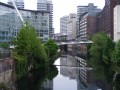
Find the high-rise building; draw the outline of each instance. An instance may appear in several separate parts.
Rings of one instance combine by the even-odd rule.
[[[37,5],[37,10],[40,11],[48,11],[49,13],[49,37],[52,38],[53,38],[54,33],[53,22],[53,5],[51,0],[38,0]]]
[[[67,24],[69,20],[69,16],[67,15],[68,16],[64,16],[60,18],[60,34],[65,35],[67,35]]]
[[[42,11],[44,11],[45,10],[46,12],[47,8],[47,0],[38,0],[37,5],[37,10]]]
[[[24,1],[22,0],[13,0],[17,7],[18,8],[24,9]],[[8,3],[8,4],[13,6],[12,0],[9,0]]]
[[[69,15],[69,19],[67,23],[67,40],[74,40],[76,37],[76,18],[77,20],[76,15],[75,13],[70,13]]]
[[[114,40],[116,43],[119,39],[120,41],[120,5],[117,5],[114,9]]]
[[[115,6],[120,4],[120,0],[105,0],[105,5],[103,9],[100,13],[97,14],[97,30],[98,32],[102,31],[106,33],[111,39],[115,38],[113,37],[114,33],[113,24],[114,26],[113,18],[114,20],[113,15],[114,12],[113,11]]]
[[[96,16],[92,15],[87,14],[89,13],[84,13],[83,17],[81,17],[80,24],[79,32],[80,34],[80,40],[84,41],[89,40],[92,35],[96,33]]]
[[[76,14],[74,13],[70,13],[69,15],[61,17],[60,20],[60,34],[63,35],[67,35],[67,40],[72,40],[76,38]]]
[[[54,33],[53,22],[53,5],[51,0],[48,0],[47,3],[47,11],[51,12],[49,14],[49,37],[52,38],[53,38]]]
[[[91,14],[93,14],[97,13],[101,11],[101,9],[97,8],[98,7],[93,5],[95,4],[91,3],[90,3],[86,6],[77,6],[77,16],[78,20],[79,18],[83,13],[87,12]]]
[[[16,36],[22,25],[22,23],[19,16],[18,15],[13,6],[11,6],[7,4],[2,3],[0,2],[1,13],[0,14],[0,42],[11,42],[12,39]],[[28,21],[33,27],[34,25],[34,27],[39,38],[41,38],[41,39],[43,42],[49,39],[49,12],[47,11],[41,11],[31,10],[23,9],[19,9],[19,11],[21,14],[24,20],[24,21]]]
[[[89,3],[88,6],[77,6],[77,28],[76,26],[77,30],[77,39],[81,39],[79,38],[80,36],[80,22],[81,18],[85,15],[83,14],[87,12],[88,14],[94,16],[92,15],[97,15],[95,14],[101,11],[102,10],[96,7],[98,6],[94,6],[94,4],[93,3]]]

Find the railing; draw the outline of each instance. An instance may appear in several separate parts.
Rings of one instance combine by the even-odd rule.
[[[94,42],[90,41],[62,41],[64,42],[60,41],[62,42],[56,42],[58,46],[59,45],[63,45],[68,44],[66,45],[73,44],[89,44]]]

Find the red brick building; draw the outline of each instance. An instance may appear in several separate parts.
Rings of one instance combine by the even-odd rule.
[[[114,15],[113,11],[115,6],[119,4],[120,4],[120,0],[105,0],[105,5],[103,9],[100,13],[97,14],[97,32],[103,31],[104,32],[110,37],[113,39],[113,34],[114,36],[113,29],[113,13]]]
[[[96,26],[96,16],[92,15],[90,15],[87,13],[81,18],[80,25],[80,39],[84,41],[89,40],[90,37],[94,34],[95,34]]]

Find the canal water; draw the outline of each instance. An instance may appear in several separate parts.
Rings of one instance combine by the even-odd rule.
[[[93,69],[87,65],[87,64],[86,60],[83,59],[75,56],[67,55],[61,55],[61,57],[56,60],[54,64],[54,65],[49,68],[49,72],[48,74],[48,70],[46,74],[46,70],[42,69],[36,72],[37,71],[34,71],[26,77],[18,81],[17,82],[16,87],[17,85],[17,90],[112,90],[111,85],[107,83],[107,82],[102,79],[97,79],[100,77],[96,74],[94,74]]]
[[[53,90],[103,90],[98,86],[97,85],[93,79],[92,73],[91,72],[92,68],[88,67],[85,66],[87,66],[85,61],[83,61],[85,60],[78,57],[77,58],[73,56],[67,55],[63,55],[53,64],[57,66],[59,72],[57,76],[53,79]],[[80,61],[81,59],[81,63]]]

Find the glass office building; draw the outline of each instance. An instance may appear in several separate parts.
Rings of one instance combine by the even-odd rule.
[[[52,0],[37,0],[37,10],[40,11],[49,11],[50,12],[49,15],[49,37],[52,38],[53,38],[54,33],[53,22],[53,7]]]
[[[24,9],[24,0],[13,0],[17,7],[18,8]],[[13,6],[12,0],[10,0],[7,2],[8,4]]]
[[[0,42],[11,42],[12,39],[16,36],[22,25],[22,22],[19,17],[16,11],[13,6],[8,5],[0,2],[0,11],[1,9],[0,18]],[[39,38],[41,38],[41,39],[43,42],[49,39],[49,12],[47,11],[37,11],[33,10],[19,9],[20,12],[24,20],[24,21],[28,21],[35,29]]]

